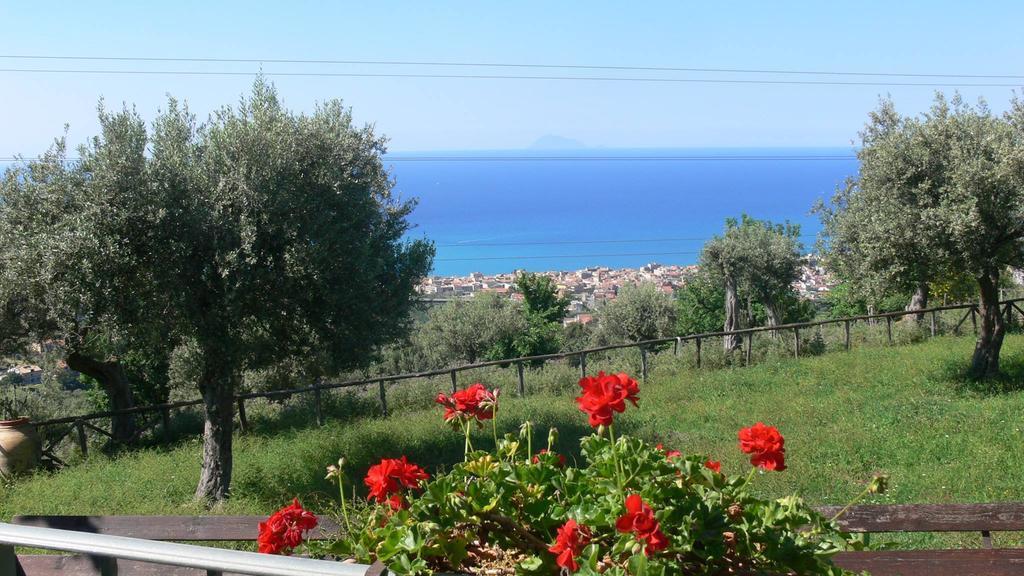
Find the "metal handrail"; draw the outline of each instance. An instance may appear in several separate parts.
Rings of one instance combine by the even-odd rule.
[[[19,572],[13,546],[21,546],[84,554],[93,557],[129,560],[206,570],[210,573],[233,573],[257,576],[365,576],[371,567],[366,565],[293,557],[271,555],[242,551],[75,531],[0,523],[0,576],[14,576]],[[116,574],[116,566],[103,571]]]

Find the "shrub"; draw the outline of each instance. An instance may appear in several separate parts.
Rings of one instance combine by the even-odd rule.
[[[439,394],[436,401],[444,407],[443,420],[465,437],[464,461],[434,478],[406,458],[384,459],[370,468],[364,481],[375,505],[350,508],[345,497],[344,460],[328,468],[328,477],[338,481],[344,532],[335,543],[306,545],[310,553],[381,562],[396,574],[430,574],[440,572],[542,574],[573,573],[595,575],[766,573],[843,574],[827,558],[841,550],[861,545],[794,496],[771,500],[755,497],[749,487],[759,472],[786,470],[784,438],[775,428],[758,423],[739,432],[739,448],[750,456],[750,471],[724,474],[719,463],[704,455],[687,455],[628,436],[615,437],[615,420],[631,405],[638,406],[639,385],[626,374],[599,375],[580,379],[581,396],[575,399],[596,433],[581,439],[582,466],[568,466],[564,457],[554,452],[559,432],[551,428],[544,449],[535,450],[533,424],[525,422],[518,433],[497,438],[498,391],[476,384],[449,396]],[[297,502],[276,513],[261,528],[261,542],[269,537],[274,552],[289,553],[300,544],[302,532],[312,525]],[[493,437],[495,451],[473,450],[474,427]],[[884,480],[876,477],[864,494],[881,489]]]

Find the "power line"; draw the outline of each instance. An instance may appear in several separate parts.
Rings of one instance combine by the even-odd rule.
[[[523,155],[495,156],[397,156],[385,155],[381,158],[386,162],[525,162],[533,161],[556,162],[593,161],[728,161],[827,161],[854,160],[858,157],[852,155],[712,155],[630,156],[626,155],[610,156],[545,156]],[[8,156],[0,157],[0,161],[12,162],[22,160],[40,160],[42,157],[24,157]],[[80,160],[77,158],[66,158],[70,161]]]
[[[678,255],[696,255],[700,253],[696,251],[683,251],[679,252],[657,252],[635,253],[611,253],[589,254],[549,255],[496,256],[488,257],[444,258],[435,259],[435,262],[475,261],[498,260],[544,259],[577,258],[618,257],[633,256],[655,256]]]
[[[977,74],[925,73],[845,71],[782,69],[646,66],[626,65],[599,65],[532,63],[468,62],[435,61],[373,60],[308,59],[184,57],[148,57],[57,55],[0,55],[4,59],[35,60],[150,62],[227,63],[270,64],[362,65],[391,66],[473,67],[545,69],[682,72],[717,73],[847,76],[906,77],[931,78],[971,78],[1024,79],[1024,75],[994,74],[989,75]]]
[[[0,73],[88,74],[135,75],[231,76],[324,77],[430,79],[524,80],[549,81],[626,82],[657,83],[761,85],[800,85],[843,86],[960,88],[965,87],[998,87],[1019,88],[1021,83],[926,82],[841,81],[736,79],[633,77],[595,76],[543,76],[483,74],[430,74],[408,73],[355,73],[333,72],[204,71],[196,70],[144,70],[1,68]]]
[[[699,237],[679,238],[672,238],[629,239],[595,240],[540,241],[504,242],[475,242],[438,244],[437,247],[453,248],[462,247],[466,248],[483,247],[526,246],[576,245],[610,244],[633,243],[677,242],[686,241],[708,241],[712,237]],[[817,237],[814,235],[801,235],[797,238],[805,239]]]
[[[856,159],[855,155],[820,155],[732,156],[728,155],[720,156],[715,155],[693,156],[630,156],[626,155],[614,156],[541,156],[524,155],[520,156],[424,156],[420,157],[410,156],[384,156],[384,160],[389,161],[433,162],[444,161],[473,162],[528,161],[733,161],[748,160],[755,161],[766,160],[770,161],[779,160],[847,160]]]

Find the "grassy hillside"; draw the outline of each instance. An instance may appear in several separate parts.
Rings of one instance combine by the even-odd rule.
[[[746,472],[748,464],[736,447],[736,429],[759,420],[778,426],[786,437],[788,471],[764,475],[758,483],[768,495],[796,491],[813,503],[843,503],[858,491],[873,472],[883,471],[891,475],[891,491],[874,502],[975,502],[1024,499],[1024,368],[1024,336],[1012,335],[1004,347],[1005,366],[1014,375],[990,389],[967,384],[960,374],[972,348],[972,338],[943,338],[901,347],[874,347],[794,361],[781,358],[751,368],[693,371],[669,360],[656,365],[649,384],[641,388],[641,409],[628,411],[621,421],[629,431],[687,452],[705,453],[722,460],[724,472]],[[308,418],[282,416],[255,422],[254,431],[237,437],[233,499],[216,512],[265,514],[295,494],[312,503],[333,493],[323,479],[324,467],[345,454],[360,477],[375,458],[405,454],[432,470],[461,458],[462,437],[440,425],[440,410],[429,407],[431,390],[443,389],[441,382],[404,391],[418,396],[418,402],[395,398],[393,406],[412,406],[387,419],[355,417],[331,420],[322,428],[307,426]],[[190,498],[198,476],[200,442],[194,438],[170,448],[139,451],[111,459],[100,455],[56,474],[41,474],[6,487],[0,497],[0,517],[20,513],[61,514],[176,514],[199,513]],[[512,431],[525,417],[535,421],[539,445],[550,425],[560,427],[562,450],[571,454],[579,436],[590,432],[572,400],[572,371],[549,370],[547,380],[558,381],[523,399],[505,396],[499,426]],[[477,446],[486,446],[488,434],[480,433]],[[967,534],[962,542],[969,544],[977,537]]]

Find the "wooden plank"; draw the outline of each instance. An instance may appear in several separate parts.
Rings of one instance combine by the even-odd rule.
[[[10,521],[14,524],[45,527],[164,541],[254,541],[258,533],[258,523],[267,519],[262,516],[39,516],[23,515],[16,516]],[[325,518],[320,518],[320,526],[309,534],[311,539],[327,539],[338,536],[339,530],[335,523]]]
[[[868,571],[872,576],[1019,576],[1024,573],[1024,549],[971,549],[969,550],[935,550],[844,552],[837,554],[834,559],[835,564],[846,570],[854,572]]]
[[[53,575],[72,576],[102,576],[102,564],[83,555],[20,555],[18,559],[25,576],[49,576]],[[207,576],[207,570],[123,560],[117,560],[118,575],[126,576]],[[235,573],[225,573],[225,576],[236,576]]]
[[[896,505],[859,505],[853,507],[837,521],[842,529],[853,532],[941,532],[1024,531],[1024,503],[1014,502],[975,504],[918,504]],[[820,507],[819,511],[828,518],[837,513],[840,507]]]

